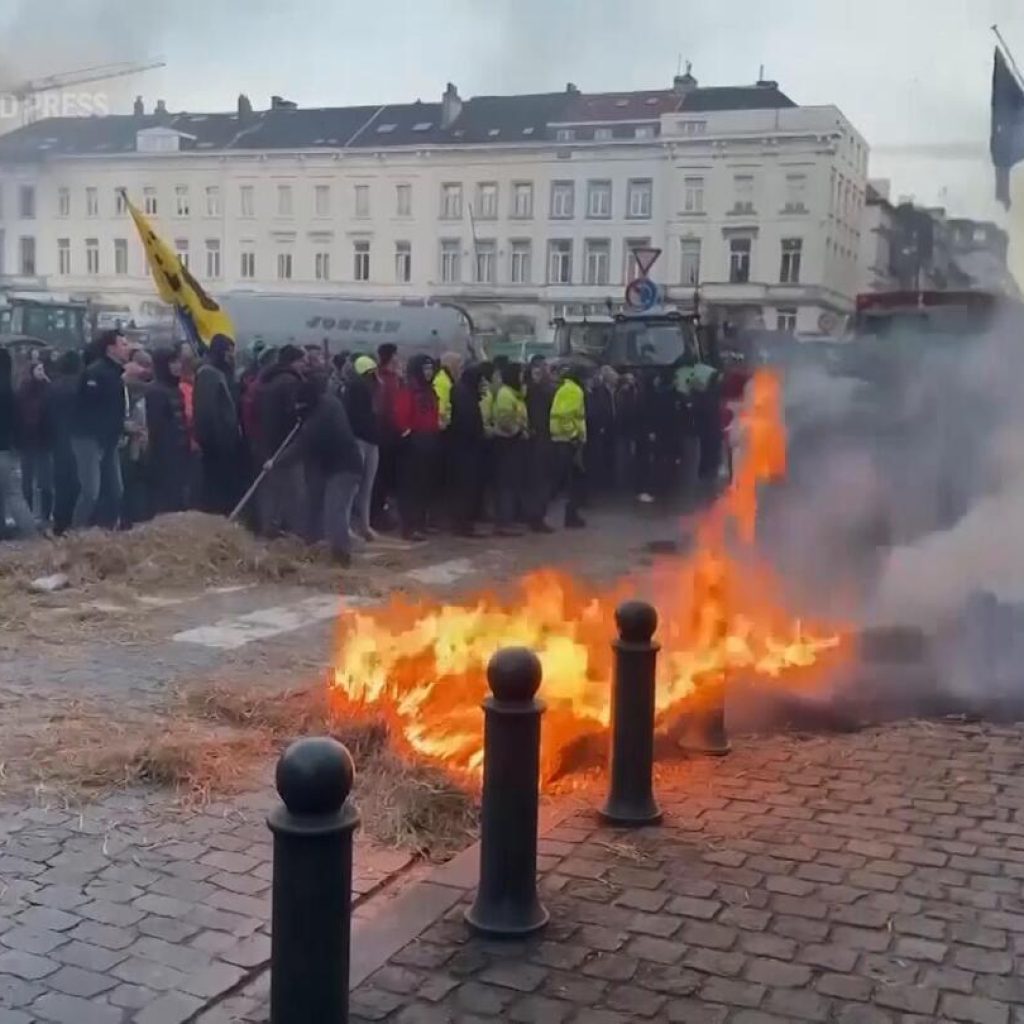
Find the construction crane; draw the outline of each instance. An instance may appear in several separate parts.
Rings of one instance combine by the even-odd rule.
[[[28,122],[31,105],[25,101],[38,94],[93,82],[126,76],[166,66],[162,59],[144,61],[124,61],[98,65],[72,71],[57,73],[47,76],[22,82],[7,91],[17,99],[22,109],[23,121]]]

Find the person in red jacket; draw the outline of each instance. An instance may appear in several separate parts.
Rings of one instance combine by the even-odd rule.
[[[379,464],[374,483],[371,505],[371,523],[375,530],[386,531],[394,527],[389,503],[395,498],[399,471],[400,436],[395,419],[395,408],[397,397],[403,386],[401,374],[402,367],[397,348],[393,343],[383,343],[377,348],[378,382],[374,397],[374,410],[377,420],[379,440]]]
[[[412,358],[409,362],[405,386],[395,395],[394,420],[400,439],[398,494],[403,537],[412,540],[423,540],[430,494],[431,473],[436,461],[440,432],[440,417],[437,397],[432,385],[435,368],[433,361],[428,356],[420,355]]]

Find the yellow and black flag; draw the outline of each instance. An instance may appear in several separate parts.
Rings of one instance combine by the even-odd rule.
[[[138,230],[144,248],[151,273],[161,298],[173,306],[192,342],[201,351],[207,349],[214,338],[219,335],[234,343],[235,337],[234,327],[229,315],[203,288],[183,264],[179,256],[158,236],[145,216],[123,192],[126,204]]]

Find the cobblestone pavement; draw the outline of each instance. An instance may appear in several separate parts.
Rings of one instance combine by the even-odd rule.
[[[664,826],[631,832],[600,827],[591,812],[576,813],[542,839],[543,894],[553,921],[536,940],[503,944],[473,939],[461,919],[470,893],[455,894],[446,915],[424,930],[352,993],[354,1023],[433,1024],[501,1019],[532,1024],[615,1024],[626,1021],[780,1024],[793,1021],[834,1021],[843,1024],[908,1024],[933,1020],[995,1024],[1024,1021],[1024,752],[1024,727],[908,724],[843,738],[741,740],[730,758],[664,766],[658,790],[666,814]],[[251,1007],[234,1019],[262,1019]]]

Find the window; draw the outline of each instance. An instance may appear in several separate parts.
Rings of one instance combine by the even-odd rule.
[[[190,215],[190,206],[189,191],[187,186],[176,186],[175,190],[176,204],[176,215],[179,217],[186,217]]]
[[[398,184],[396,187],[396,215],[400,217],[407,217],[411,216],[411,185],[407,184]]]
[[[251,218],[255,216],[254,190],[254,186],[250,185],[241,185],[239,191],[239,208],[240,216],[244,218]]]
[[[754,212],[754,175],[734,175],[734,201],[733,212]]]
[[[629,181],[627,192],[627,217],[634,219],[649,219],[652,214],[652,200],[653,184],[650,179],[638,179]]]
[[[780,283],[799,284],[802,247],[802,239],[791,239],[782,239],[781,248]]]
[[[475,282],[490,284],[495,283],[496,243],[492,240],[480,240],[475,247]]]
[[[356,218],[368,218],[370,215],[370,191],[368,185],[356,185],[354,188],[354,214]]]
[[[397,283],[409,283],[411,280],[411,243],[407,241],[397,241],[395,247],[395,279]]]
[[[552,183],[551,194],[551,210],[550,215],[552,219],[571,219],[574,214],[574,183],[569,181],[557,181]]]
[[[240,255],[240,277],[244,279],[254,279],[256,275],[256,258],[254,250],[243,250]]]
[[[365,282],[370,280],[370,243],[367,239],[354,242],[354,280],[358,282]]]
[[[148,215],[153,216],[158,214],[158,202],[156,188],[148,187],[143,189],[144,203],[144,212]]]
[[[447,183],[442,185],[441,206],[441,218],[448,220],[460,220],[462,216],[462,185],[457,183]]]
[[[730,242],[730,266],[729,279],[731,283],[745,283],[749,281],[750,274],[752,242],[750,238],[733,238]]]
[[[575,140],[575,133],[574,129],[568,128],[563,128],[556,131],[556,140],[560,142],[567,142]]]
[[[701,243],[699,239],[682,239],[681,244],[681,284],[697,286],[700,281]]]
[[[98,239],[92,238],[85,239],[86,261],[86,272],[91,275],[97,275],[99,272],[99,244]]]
[[[572,280],[572,242],[568,240],[554,240],[549,243],[549,283],[556,284],[570,284]]]
[[[175,240],[175,250],[183,267],[188,269],[190,261],[189,250],[189,240],[180,238]]]
[[[283,217],[291,217],[293,214],[293,191],[291,185],[277,185],[277,215]]]
[[[316,217],[327,217],[330,213],[330,185],[316,185],[314,188],[314,209]]]
[[[441,282],[446,283],[459,283],[461,279],[461,242],[457,240],[441,240]]]
[[[218,217],[221,215],[220,186],[207,186],[205,189],[205,212],[207,217]]]
[[[61,237],[58,241],[58,273],[63,276],[71,275],[71,258],[70,239]]]
[[[94,217],[98,216],[99,210],[98,189],[94,187],[87,187],[85,191],[86,197],[86,217]]]
[[[587,185],[587,217],[593,219],[606,219],[611,216],[612,204],[612,189],[610,181],[589,181]]]
[[[330,281],[330,252],[322,251],[314,254],[314,276],[317,281]]]
[[[610,243],[606,240],[587,240],[585,244],[585,283],[591,285],[607,285],[609,281]]]
[[[58,217],[66,217],[70,216],[70,189],[66,187],[61,187],[58,191]]]
[[[635,129],[635,138],[640,139],[651,139],[655,137],[655,127],[652,125],[647,125],[645,126],[637,126]]]
[[[19,215],[21,219],[35,219],[35,190],[34,186],[28,185],[23,185],[19,187]],[[33,266],[34,264],[34,252],[33,254]]]
[[[531,241],[522,241],[512,241],[511,246],[511,281],[515,284],[528,284],[531,280]]]
[[[684,178],[684,200],[683,209],[685,213],[704,213],[704,178],[695,176]]]
[[[279,280],[291,280],[293,272],[293,257],[291,251],[280,251],[277,256],[277,276]]]
[[[533,184],[528,182],[515,182],[512,187],[512,202],[511,217],[515,219],[528,219],[533,217]]]
[[[34,276],[36,272],[36,241],[34,236],[22,236],[19,240],[19,273],[26,276]]]
[[[625,268],[625,281],[628,282],[634,279],[644,276],[634,255],[635,250],[650,247],[650,238],[627,238],[624,244]]]
[[[221,244],[219,239],[207,239],[205,243],[206,259],[206,274],[207,278],[216,279],[221,277]]]
[[[595,129],[594,134],[594,141],[607,141],[613,139],[613,133],[611,128],[605,127]]]
[[[126,239],[114,239],[114,274],[122,276],[127,275],[128,271],[128,244]]]
[[[123,215],[127,213],[127,208],[126,193],[123,186],[120,186],[115,189],[115,214],[119,216]]]
[[[495,182],[482,183],[478,186],[477,201],[477,218],[485,220],[493,220],[498,218],[498,187]]]
[[[806,174],[786,174],[786,194],[784,211],[789,212],[801,212],[806,209],[805,200],[806,200],[807,178]]]
[[[797,323],[797,311],[795,307],[777,307],[776,325],[777,331],[792,333],[796,331]]]

